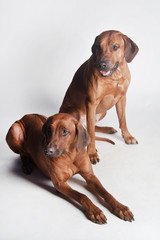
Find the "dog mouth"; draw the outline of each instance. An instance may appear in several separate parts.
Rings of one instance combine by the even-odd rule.
[[[105,70],[105,69],[100,70],[100,72],[102,77],[108,77],[112,76],[112,75],[117,69],[119,65],[119,62],[117,62],[113,68],[109,70]]]

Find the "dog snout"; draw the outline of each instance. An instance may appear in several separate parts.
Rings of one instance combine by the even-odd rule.
[[[100,61],[98,64],[98,69],[101,70],[109,70],[110,68],[110,64],[106,61]]]
[[[55,148],[51,147],[47,148],[44,150],[46,154],[53,154],[55,152]]]
[[[98,67],[101,69],[106,68],[107,64],[106,62],[102,61],[100,63],[99,61]]]
[[[52,158],[59,157],[60,155],[60,150],[58,148],[54,147],[46,147],[44,150],[45,155]]]

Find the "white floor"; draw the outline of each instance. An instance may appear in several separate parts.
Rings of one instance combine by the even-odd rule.
[[[159,24],[160,20],[158,0],[148,1],[141,1],[115,0],[112,4],[105,0],[96,1],[88,0],[69,0],[41,1],[37,0],[29,1],[16,1],[2,0],[0,10],[0,30],[1,34],[0,41],[0,77],[1,81],[0,92],[0,186],[0,240],[48,240],[52,239],[59,240],[95,240],[99,239],[124,240],[160,240],[160,234],[160,140],[160,81],[158,73],[159,69],[159,43],[160,39]],[[115,108],[109,111],[106,117],[100,124],[115,127],[119,132],[108,137],[115,141],[116,145],[97,141],[96,145],[101,161],[93,167],[96,174],[108,191],[118,200],[129,207],[134,214],[136,220],[131,223],[120,220],[106,209],[102,202],[91,194],[87,189],[85,183],[81,177],[76,175],[68,182],[73,188],[86,194],[105,214],[108,220],[106,225],[97,225],[88,220],[79,206],[56,192],[50,180],[46,179],[37,169],[29,176],[24,175],[21,170],[21,163],[19,157],[10,150],[5,141],[6,134],[11,124],[27,113],[39,113],[48,116],[57,113],[65,92],[76,69],[91,55],[91,49],[95,36],[101,32],[110,29],[117,29],[126,34],[138,44],[140,51],[133,61],[129,66],[132,75],[132,79],[127,98],[127,119],[129,131],[138,139],[139,145],[126,145],[122,139],[118,124]]]

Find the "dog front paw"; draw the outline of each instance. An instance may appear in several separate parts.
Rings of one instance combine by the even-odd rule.
[[[93,222],[99,224],[103,224],[107,223],[107,219],[103,212],[97,207],[95,205],[94,209],[92,206],[90,209],[87,213],[88,218]]]
[[[138,142],[135,138],[130,135],[131,136],[123,136],[126,144],[138,144]]]
[[[134,221],[134,216],[128,207],[125,206],[120,203],[116,203],[113,207],[112,205],[112,210],[111,210],[113,214],[114,214],[120,218],[120,219],[131,222]]]
[[[89,156],[91,163],[95,165],[96,163],[100,161],[99,157],[96,151],[95,153],[91,154],[93,153],[89,154]]]

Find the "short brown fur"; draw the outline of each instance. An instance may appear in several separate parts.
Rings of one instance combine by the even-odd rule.
[[[119,123],[124,139],[127,144],[134,144],[138,142],[130,133],[127,128],[125,113],[126,99],[126,94],[130,81],[130,72],[127,63],[132,61],[138,51],[137,45],[129,38],[118,31],[105,31],[96,38],[92,48],[93,55],[84,63],[80,67],[75,74],[73,79],[67,91],[60,109],[60,113],[67,113],[71,114],[86,127],[91,140],[88,146],[88,153],[92,163],[96,163],[99,159],[95,145],[95,131],[106,133],[115,133],[116,129],[109,127],[101,127],[95,126],[95,123],[102,119],[106,114],[107,111],[115,105],[116,107]]]
[[[7,133],[6,140],[10,148],[16,153],[20,154],[22,162],[22,169],[26,174],[30,174],[33,169],[33,163],[35,163],[42,172],[51,179],[55,187],[58,191],[82,205],[89,219],[96,223],[101,224],[106,223],[106,218],[103,212],[99,208],[95,206],[87,196],[74,190],[67,184],[67,180],[75,174],[79,173],[86,181],[91,190],[104,199],[110,211],[122,219],[128,221],[134,220],[133,215],[127,206],[125,206],[118,202],[112,195],[108,193],[94,174],[92,168],[92,166],[85,148],[89,142],[89,137],[86,130],[83,127],[74,117],[68,114],[57,114],[47,119],[45,116],[34,114],[26,115],[21,119],[13,124]]]

